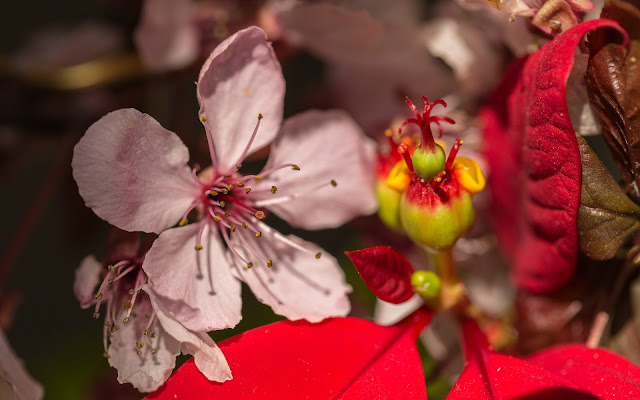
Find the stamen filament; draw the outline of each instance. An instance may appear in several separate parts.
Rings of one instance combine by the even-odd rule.
[[[445,171],[450,171],[450,170],[458,152],[460,145],[464,142],[459,138],[457,138],[454,143],[451,149],[446,162],[445,167]]]
[[[261,113],[260,115],[259,113],[257,122],[253,132],[248,143],[247,144],[243,152],[239,158],[233,165],[241,165],[241,163],[246,157],[255,138],[257,132],[260,125],[260,122],[263,117]],[[237,167],[236,170],[238,169]]]
[[[318,190],[327,186],[338,186],[334,179],[329,181],[330,182],[323,183],[304,191],[287,195],[277,196],[262,200],[258,200],[254,202],[255,206],[261,208],[267,206],[279,204],[289,201],[296,198],[305,196],[310,194]]]

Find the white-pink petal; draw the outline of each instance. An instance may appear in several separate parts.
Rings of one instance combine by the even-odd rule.
[[[258,226],[263,235],[257,239],[251,232],[237,230],[231,241],[240,254],[254,263],[253,267],[248,268],[240,262],[236,261],[234,272],[249,286],[258,300],[270,306],[274,312],[291,320],[305,319],[311,322],[318,322],[328,317],[345,316],[350,310],[350,304],[347,295],[352,289],[345,281],[344,275],[335,258],[316,245],[291,235],[284,236],[260,222]],[[268,268],[266,263],[244,246],[237,235],[242,235],[252,248],[268,260],[272,260],[272,267]],[[288,241],[307,250],[302,250],[285,243]],[[315,257],[316,253],[322,253],[319,259]]]
[[[145,0],[143,7],[141,21],[135,32],[134,37],[138,52],[144,64],[151,70],[169,70],[181,68],[187,66],[195,61],[199,53],[200,47],[198,30],[194,22],[194,12],[192,0]]]
[[[143,332],[147,326],[152,310],[150,302],[142,299],[134,306],[136,311],[130,318],[130,322],[122,323],[127,311],[122,310],[117,317],[118,328],[110,338],[111,342],[108,349],[108,356],[109,364],[118,370],[118,382],[123,383],[130,383],[141,392],[150,392],[155,390],[163,384],[170,375],[175,365],[175,358],[180,352],[180,342],[165,331],[158,319],[154,319],[149,328],[149,334],[144,340],[150,340],[140,350],[143,356],[137,354],[136,342],[143,340]],[[151,349],[156,349],[153,355]]]
[[[375,166],[375,143],[367,137],[346,113],[339,111],[308,111],[287,119],[283,125],[280,135],[274,143],[265,171],[281,164],[292,163],[300,167],[299,172],[288,168],[282,169],[267,175],[255,187],[269,189],[272,185],[277,187],[277,193],[256,194],[257,207],[266,207],[293,226],[308,229],[318,229],[336,227],[359,215],[372,214],[377,208],[377,203],[374,186]],[[277,204],[279,198],[285,198],[293,196],[290,200]],[[334,187],[331,183],[332,179],[338,185]]]
[[[193,332],[187,329],[177,321],[171,317],[169,312],[163,308],[162,303],[157,298],[153,290],[148,287],[144,290],[148,293],[157,317],[162,326],[170,335],[181,343],[181,351],[186,354],[192,354],[196,365],[200,371],[210,380],[218,382],[223,382],[232,378],[232,374],[224,355],[212,339],[205,332]]]
[[[75,272],[75,278],[73,288],[75,297],[78,299],[82,308],[85,309],[89,307],[93,301],[96,288],[100,280],[100,273],[102,269],[102,264],[93,255],[89,255],[82,260],[80,265]]]
[[[222,246],[217,229],[209,221],[166,230],[157,238],[145,257],[143,268],[149,278],[149,285],[156,294],[156,301],[169,313],[189,330],[200,332],[232,328],[241,320],[241,284],[232,274],[227,252]],[[210,224],[205,227],[202,236],[202,250],[194,250],[201,223]]]
[[[73,174],[85,203],[101,218],[121,229],[129,231],[160,232],[177,223],[182,214],[199,194],[200,188],[187,165],[189,158],[188,150],[176,134],[165,129],[153,118],[134,109],[121,109],[108,114],[92,125],[75,147],[72,163]]]
[[[265,146],[275,138],[282,121],[285,84],[280,65],[271,46],[262,30],[256,27],[250,27],[234,34],[219,45],[212,53],[201,69],[197,90],[200,103],[200,117],[212,138],[215,150],[218,172],[226,173],[237,163],[241,162],[241,157],[250,140],[257,122],[259,113],[263,115],[259,130],[249,149],[249,154]]]
[[[15,398],[21,400],[38,400],[42,398],[44,394],[42,386],[33,379],[26,370],[21,359],[19,359],[10,346],[4,333],[0,328],[0,397],[4,398]]]

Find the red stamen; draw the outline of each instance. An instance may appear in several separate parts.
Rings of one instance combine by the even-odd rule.
[[[403,122],[398,131],[400,135],[405,125],[413,123],[420,127],[422,134],[421,148],[428,148],[433,151],[435,150],[435,144],[430,126],[431,123],[435,123],[438,128],[439,133],[439,137],[442,137],[442,129],[441,122],[447,122],[451,124],[455,123],[451,118],[443,116],[431,116],[431,112],[434,106],[438,105],[447,106],[446,101],[439,99],[429,104],[428,97],[424,96],[420,99],[424,102],[423,112],[421,116],[413,103],[407,97],[404,101],[408,104],[415,116],[415,118],[408,119]]]
[[[449,171],[451,169],[454,159],[455,159],[458,152],[460,145],[464,142],[459,138],[457,138],[454,143],[450,152],[448,156],[447,161],[445,165],[445,171]]]
[[[409,146],[405,143],[400,143],[397,150],[398,152],[403,158],[411,174],[414,175],[415,173],[412,163],[411,154],[410,156],[409,150]]]

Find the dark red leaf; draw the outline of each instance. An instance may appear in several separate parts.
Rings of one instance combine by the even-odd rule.
[[[534,356],[529,360],[525,360],[495,352],[489,345],[485,336],[474,321],[468,320],[462,323],[466,365],[460,377],[449,395],[448,400],[468,399],[472,393],[474,399],[530,399],[559,400],[588,399],[640,399],[640,389],[636,383],[640,377],[640,369],[621,357],[607,351],[589,349],[582,345],[559,346]]]
[[[416,345],[416,341],[421,331],[431,319],[431,313],[421,308],[402,321],[387,328],[358,318],[333,318],[318,324],[284,321],[254,329],[226,340],[219,344],[231,368],[234,378],[222,384],[208,381],[197,369],[192,359],[188,361],[157,391],[145,398],[166,400],[183,399],[365,399],[426,399],[426,391],[423,369]]]
[[[590,349],[583,345],[576,344],[574,345],[563,345],[550,348],[528,357],[529,361],[557,374],[574,383],[582,389],[591,393],[601,399],[640,399],[640,369],[631,362],[616,354],[604,349]]]
[[[369,289],[380,299],[394,304],[398,304],[406,301],[413,296],[413,290],[411,284],[411,276],[414,271],[411,265],[404,256],[389,247],[381,246],[345,253],[351,260]]]
[[[586,33],[596,28],[611,27],[621,30],[617,22],[600,19],[583,23],[565,32],[525,59],[519,60],[511,67],[502,83],[483,112],[486,153],[490,169],[489,184],[493,200],[491,212],[499,239],[514,267],[515,282],[521,287],[534,292],[547,292],[559,289],[566,284],[573,274],[577,257],[578,241],[576,223],[580,197],[581,176],[580,155],[565,100],[566,83],[574,62],[575,52]]]

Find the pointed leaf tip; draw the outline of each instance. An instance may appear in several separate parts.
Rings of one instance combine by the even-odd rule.
[[[411,276],[413,272],[413,268],[406,258],[396,251],[388,247],[382,246],[378,246],[361,250],[345,253],[351,260],[367,286],[376,296],[382,300],[395,304],[405,302],[413,296],[413,290],[411,284]]]

